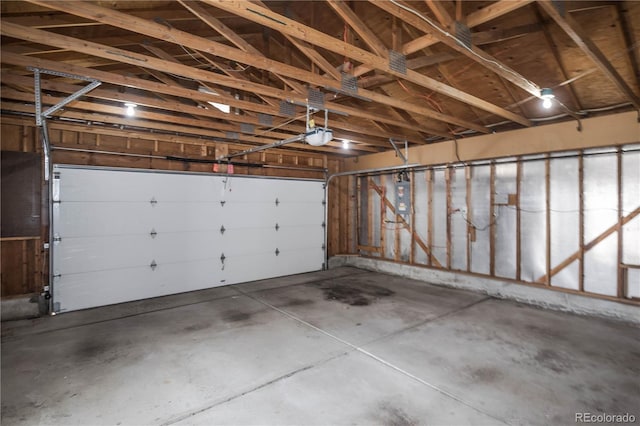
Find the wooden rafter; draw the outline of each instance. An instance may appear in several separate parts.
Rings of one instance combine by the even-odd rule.
[[[497,18],[520,8],[534,1],[535,0],[501,0],[466,16],[466,25],[470,28],[472,28]],[[404,44],[401,50],[404,55],[409,55],[429,46],[439,43],[439,40],[430,34],[425,34]],[[354,75],[362,75],[374,69],[365,65],[360,65],[354,71]]]
[[[4,22],[0,29],[1,34],[14,36],[39,43],[53,44],[71,48],[90,55],[115,59],[137,66],[142,65],[147,68],[163,71],[170,68],[176,73],[193,79],[206,81],[223,86],[234,88],[275,98],[292,100],[302,104],[306,103],[306,97],[294,93],[255,83],[245,82],[229,77],[214,73],[176,64],[152,57],[76,39],[69,37],[22,27]],[[442,134],[442,132],[432,130],[423,126],[418,127],[396,120],[390,120],[383,116],[367,112],[360,109],[327,102],[327,107],[333,110],[343,112],[347,114],[368,119],[372,119],[401,127],[433,134]],[[35,58],[30,58],[24,66],[34,66]],[[399,100],[397,104],[403,104]],[[210,97],[209,100],[216,101]]]
[[[407,70],[405,74],[392,69],[387,59],[371,53],[347,43],[338,40],[328,35],[260,6],[235,0],[222,1],[214,0],[205,0],[206,2],[224,10],[273,29],[307,41],[313,44],[371,66],[376,69],[438,92],[452,98],[472,105],[526,126],[533,124],[527,119],[488,102],[411,70]],[[379,7],[387,2],[375,3]],[[487,132],[485,127],[480,126],[483,132]],[[452,120],[443,120],[455,124]],[[468,124],[462,127],[470,128]]]
[[[180,4],[191,12],[197,17],[210,27],[219,33],[236,46],[246,52],[261,57],[265,57],[262,53],[224,24],[219,20],[210,14],[198,4],[194,2],[187,2],[183,0],[177,0]],[[277,74],[275,74],[281,81],[289,86],[298,93],[304,93],[304,88],[300,83],[284,78]]]
[[[328,0],[328,3],[331,7],[361,38],[374,53],[382,57],[387,57],[388,53],[388,49],[375,34],[357,15],[343,0]]]
[[[153,93],[161,93],[206,102],[219,100],[213,95],[183,88],[136,78],[102,71],[68,65],[62,63],[35,58],[29,58],[7,52],[2,52],[2,63],[25,67],[30,66],[94,78],[104,82],[126,87],[141,89]],[[266,105],[233,99],[225,102],[232,106],[266,114],[279,115],[278,110]],[[396,125],[403,124],[411,129],[415,126],[383,117],[381,119],[389,121],[389,124]],[[358,109],[345,107],[344,111],[353,116],[358,116]],[[380,134],[373,129],[361,128],[362,134]],[[347,129],[352,131],[355,126],[349,125]],[[370,114],[363,114],[366,119]],[[234,118],[242,116],[234,116]]]
[[[602,73],[606,75],[609,79],[625,96],[633,105],[636,109],[640,110],[640,99],[617,71],[611,64],[602,52],[588,36],[581,26],[569,13],[561,14],[551,2],[546,0],[537,2],[556,23],[596,65]]]
[[[551,32],[546,29],[547,25],[544,20],[540,11],[539,5],[535,8],[536,16],[538,20],[544,28],[543,34],[548,45],[560,70],[565,81],[569,79],[569,76],[564,66],[562,59],[555,43],[551,35]],[[582,107],[576,92],[572,84],[567,84],[573,102],[575,106],[579,111]]]
[[[414,9],[410,6],[404,6],[410,10],[407,10],[391,2],[378,2],[369,0],[373,4],[394,16],[415,27],[426,33],[430,34],[446,45],[471,59],[486,68],[501,76],[527,92],[535,96],[539,96],[540,92],[540,88],[513,70],[482,50],[474,46],[469,47],[465,46],[452,37],[449,32],[425,21],[424,17],[419,16],[409,11]]]
[[[163,40],[168,40],[194,49],[212,53],[219,56],[262,69],[272,70],[282,75],[322,87],[330,87],[340,91],[339,84],[333,79],[327,78],[296,67],[266,58],[256,56],[228,46],[217,43],[171,28],[149,21],[141,20],[136,17],[91,4],[79,1],[72,3],[61,1],[44,1],[30,0],[37,4],[42,4],[54,9],[100,21],[106,24],[137,31],[146,35]],[[488,134],[488,129],[470,122],[442,114],[417,104],[406,103],[369,91],[361,90],[359,94],[376,102],[405,109],[412,112],[434,119],[447,122]],[[423,126],[423,132],[442,136],[442,132]],[[136,55],[127,51],[123,51],[120,55],[122,62],[127,62],[128,56]],[[61,43],[66,47],[77,50],[81,47],[72,43]],[[476,98],[481,103],[491,109],[496,108],[493,104]],[[516,120],[522,121],[524,118],[503,110]],[[84,45],[82,50],[87,50],[89,45],[96,47],[93,43],[82,41]],[[8,23],[4,25],[16,30],[21,27]],[[104,57],[110,49],[94,55]],[[45,36],[38,42],[51,45],[51,41],[45,42]],[[271,12],[261,7],[253,4],[250,6]],[[291,96],[284,95],[279,98],[297,97],[293,93]],[[34,37],[17,37],[32,41]],[[50,33],[32,30],[41,35]],[[447,86],[433,80],[437,86]],[[51,37],[59,40],[61,36],[51,35]],[[236,82],[239,86],[247,84],[243,82]],[[307,99],[299,96],[304,104]],[[378,57],[362,50],[365,54]],[[428,78],[419,74],[413,73],[421,77]],[[457,92],[455,88],[448,89]],[[107,57],[115,59],[112,55]],[[339,110],[334,107],[330,109]]]

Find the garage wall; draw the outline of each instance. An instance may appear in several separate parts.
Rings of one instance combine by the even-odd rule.
[[[423,164],[409,173],[412,210],[405,216],[396,214],[396,184],[398,173],[384,173],[357,177],[349,190],[354,194],[352,220],[355,231],[355,248],[344,246],[346,253],[423,267],[510,280],[529,285],[634,303],[640,301],[640,211],[640,129],[635,112],[583,120],[583,132],[577,131],[573,122],[563,123],[413,148],[409,153],[409,162]],[[399,161],[391,152],[366,156],[345,162],[345,168],[353,170],[397,166]]]
[[[62,164],[115,167],[212,173],[212,164],[203,162],[222,154],[246,149],[246,146],[208,141],[204,139],[128,131],[112,128],[81,126],[69,123],[51,122],[49,126],[52,145],[65,149],[53,151],[52,162]],[[48,192],[43,180],[42,192],[42,208],[39,235],[26,238],[3,238],[1,252],[2,297],[7,296],[40,293],[48,281],[48,254],[42,247],[48,238]],[[338,172],[340,165],[339,160],[320,153],[302,152],[275,149],[268,152],[250,154],[244,160],[249,162],[264,163],[272,167],[266,168],[236,166],[234,172],[238,175],[264,176],[319,179],[324,178],[324,168]],[[0,122],[0,130],[2,142],[2,151],[41,153],[41,145],[39,134],[33,119],[22,119],[3,116]],[[192,161],[171,160],[160,158],[147,158],[151,155],[185,158]],[[220,166],[219,173],[227,172],[225,166]],[[99,152],[83,152],[78,150],[103,151]],[[117,154],[129,154],[135,156],[126,156]]]
[[[409,176],[412,188],[411,199],[415,205],[410,215],[396,215],[396,185],[398,174],[358,177],[360,217],[366,217],[367,224],[358,235],[358,254],[412,264],[502,278],[600,296],[640,300],[640,145],[627,145],[622,147],[503,159],[483,164],[459,164],[411,172]],[[385,205],[380,215],[377,205]]]

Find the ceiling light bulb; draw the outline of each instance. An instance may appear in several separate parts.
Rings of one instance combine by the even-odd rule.
[[[349,149],[349,147],[350,141],[348,140],[343,140],[343,149]]]
[[[555,96],[553,93],[552,89],[548,88],[544,88],[542,89],[541,90],[540,97],[543,101],[542,106],[546,109],[548,109],[552,107],[552,100]]]
[[[135,109],[137,105],[132,103],[125,103],[126,111],[126,115],[130,117],[135,116]]]

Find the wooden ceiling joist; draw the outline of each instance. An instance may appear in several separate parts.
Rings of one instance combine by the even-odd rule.
[[[24,57],[10,53],[2,52],[2,59],[4,63],[25,67],[30,66],[78,75],[82,75],[97,79],[104,82],[122,86],[145,90],[151,93],[164,93],[169,95],[183,97],[189,99],[200,100],[204,102],[217,100],[214,96],[197,91],[153,82],[145,80],[94,70],[70,66],[55,62]],[[356,142],[369,143],[375,145],[375,141],[367,137],[368,133],[372,136],[391,137],[386,135],[381,135],[377,130],[348,123],[341,125],[335,122],[334,129],[337,135],[341,134],[339,129],[343,129],[348,132],[356,132],[362,134],[362,138],[348,137]],[[197,112],[179,103],[164,102],[160,104],[154,104],[148,105],[158,108],[162,105],[170,109],[183,112]],[[258,108],[256,112],[269,113],[274,112],[270,109],[262,109],[260,104],[242,101],[234,101],[240,107]],[[123,93],[122,100],[128,100],[132,99],[140,101],[142,106],[151,103]],[[239,122],[248,122],[246,116],[234,114],[233,118]],[[44,88],[51,84],[52,91],[60,87],[53,83],[43,81]],[[207,115],[220,117],[219,113],[213,110],[208,110]],[[274,120],[274,127],[282,124],[285,120]],[[21,77],[20,83],[25,83],[29,77]],[[205,114],[205,110],[197,109],[200,115]],[[90,92],[87,96],[93,96],[95,92]],[[251,119],[252,124],[255,119]],[[300,129],[305,128],[300,125]]]
[[[40,43],[44,42],[77,50],[81,53],[118,60],[122,62],[138,66],[142,66],[160,71],[171,69],[176,73],[193,79],[206,81],[223,86],[247,91],[278,99],[285,99],[295,101],[301,104],[306,104],[306,97],[294,93],[255,83],[245,82],[229,77],[197,69],[144,55],[100,45],[93,43],[39,30],[35,30],[8,23],[3,23],[0,29],[2,34]],[[329,109],[364,118],[383,122],[403,128],[438,135],[443,133],[421,126],[414,126],[398,120],[392,120],[384,116],[367,112],[361,109],[328,102],[326,104]],[[31,65],[27,62],[24,66],[35,66],[36,58],[31,58]],[[208,100],[215,102],[215,97],[210,96]],[[401,100],[396,103],[402,104]],[[89,73],[94,73],[91,69]]]
[[[275,72],[279,74],[321,87],[330,87],[340,92],[341,88],[334,79],[327,78],[296,67],[266,58],[247,53],[239,49],[217,43],[149,21],[141,20],[135,17],[80,1],[71,3],[60,1],[49,1],[43,2],[32,0],[35,3],[68,13],[79,15],[118,27],[135,31],[156,38],[176,43],[242,63]],[[138,65],[151,62],[129,51],[119,50],[116,56],[110,55],[114,49],[82,41],[83,47],[70,42],[70,38],[38,30],[33,30],[33,36],[25,38],[27,31],[19,31],[20,27],[6,22],[6,30],[23,34],[20,38],[44,44],[52,44],[54,39],[61,42],[55,46],[85,51],[83,53],[114,59],[120,57],[122,62],[131,63],[130,58],[135,57]],[[437,120],[443,121],[483,133],[489,133],[488,129],[470,122],[446,115],[419,105],[403,102],[371,91],[359,90],[359,95],[388,106],[396,107]],[[235,85],[239,88],[268,96],[275,95],[261,92],[258,86],[236,80],[231,86],[228,81],[225,85],[231,87]],[[295,98],[297,102],[306,103],[306,96],[280,92],[275,97],[282,99]],[[424,133],[448,137],[441,132],[427,126],[421,126]],[[179,69],[192,75],[191,71],[179,66],[174,73],[180,73]],[[274,88],[262,86],[263,91],[274,93]],[[477,99],[480,103],[495,107],[490,103]],[[340,111],[340,107],[332,105],[330,109]],[[439,86],[447,86],[433,80]],[[191,78],[198,78],[191,75],[183,74]],[[519,121],[525,120],[521,117],[516,116]],[[509,116],[513,114],[504,110]],[[448,88],[453,91],[457,89]]]
[[[472,45],[469,47],[459,42],[451,36],[449,31],[436,26],[436,23],[428,23],[419,12],[412,13],[413,8],[398,2],[379,2],[368,0],[373,4],[421,31],[428,33],[449,47],[466,56],[477,63],[509,81],[518,87],[534,96],[540,96],[540,88],[523,76],[482,50]],[[451,22],[454,20],[447,18]]]
[[[633,105],[636,109],[640,111],[640,99],[613,66],[602,52],[588,36],[577,21],[568,13],[561,14],[552,2],[547,0],[541,1],[537,2],[544,10],[555,22],[595,64],[626,97]]]
[[[512,112],[452,87],[412,70],[407,70],[405,74],[391,68],[388,59],[369,52],[337,39],[258,5],[235,0],[204,0],[205,2],[254,22],[300,39],[306,40],[310,43],[368,65],[376,69],[442,94],[526,126],[533,124],[527,119]],[[478,130],[478,126],[464,125],[449,119],[444,121],[464,127]],[[486,128],[479,126],[483,132],[488,132]],[[385,2],[375,3],[378,7]],[[368,93],[362,95],[369,97]]]

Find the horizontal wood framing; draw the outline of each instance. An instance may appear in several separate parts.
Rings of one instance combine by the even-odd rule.
[[[511,156],[537,154],[587,148],[614,146],[640,142],[640,125],[637,112],[627,112],[582,120],[583,131],[578,131],[575,122],[571,121],[531,128],[522,129],[443,142],[430,145],[409,148],[408,160],[410,164],[432,165],[454,163],[460,161],[471,161],[492,159]],[[345,160],[345,171],[354,171],[382,167],[398,166],[403,164],[401,159],[396,156],[394,152],[387,152],[360,156]]]

